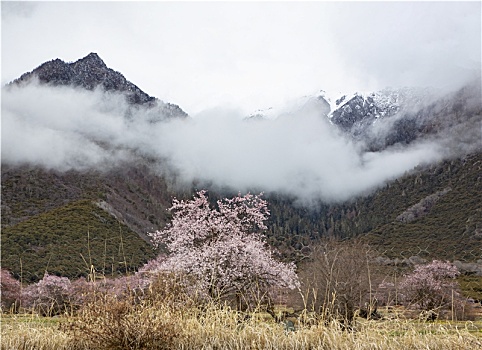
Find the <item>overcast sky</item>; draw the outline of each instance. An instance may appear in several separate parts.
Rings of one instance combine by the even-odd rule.
[[[108,66],[118,71],[148,94],[179,105],[191,115],[219,105],[241,109],[245,113],[282,104],[288,99],[317,92],[322,89],[332,92],[366,91],[392,86],[445,86],[461,83],[481,68],[481,2],[213,2],[2,2],[2,34],[1,51],[2,85],[33,69],[44,62],[56,58],[72,62],[92,52],[98,53]]]
[[[194,118],[152,124],[142,110],[132,112],[122,96],[65,87],[51,87],[34,84],[2,91],[2,163],[21,164],[30,163],[61,170],[109,167],[132,157],[129,148],[160,159],[184,181],[200,180],[242,191],[252,189],[289,193],[309,202],[313,198],[344,200],[369,191],[419,165],[443,159],[448,147],[428,138],[408,145],[398,145],[379,152],[366,152],[362,146],[343,135],[309,103],[271,120],[246,122],[243,117],[259,109],[295,106],[286,101],[325,90],[330,93],[375,90],[390,86],[431,86],[456,88],[465,81],[480,77],[481,51],[481,2],[431,2],[248,2],[53,2],[15,3],[2,1],[2,85],[50,60],[58,58],[71,63],[94,51],[111,67],[152,96],[179,105]]]

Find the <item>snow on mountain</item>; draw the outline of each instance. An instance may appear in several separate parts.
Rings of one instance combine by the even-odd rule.
[[[353,140],[364,144],[366,149],[370,151],[378,151],[399,143],[408,144],[422,137],[435,136],[449,140],[453,139],[456,133],[458,140],[450,147],[457,147],[461,144],[470,144],[472,148],[477,146],[477,136],[473,130],[481,130],[481,116],[480,85],[477,80],[458,91],[444,94],[434,88],[418,88],[412,87],[396,88],[388,88],[374,92],[335,93],[321,90],[314,94],[300,97],[289,102],[284,107],[273,107],[263,110],[259,110],[250,115],[249,119],[274,119],[288,115],[295,115],[299,113],[315,111],[319,116],[328,118],[331,123]]]
[[[273,120],[278,118],[306,113],[310,113],[314,111],[318,114],[323,115],[329,115],[331,108],[331,103],[326,99],[324,94],[320,93],[316,93],[318,94],[306,95],[286,101],[283,105],[259,109],[251,113],[246,119],[251,120]]]
[[[449,149],[478,147],[481,135],[476,135],[473,130],[481,130],[481,117],[480,82],[476,80],[459,90],[449,93],[443,93],[433,88],[415,88],[385,89],[377,92],[367,93],[356,93],[350,96],[344,95],[337,102],[337,107],[331,111],[329,117],[333,124],[356,140],[363,142],[368,150],[375,151],[397,144],[408,144],[420,138],[435,137],[443,141]]]

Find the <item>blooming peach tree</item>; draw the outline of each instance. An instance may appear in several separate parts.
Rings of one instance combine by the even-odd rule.
[[[449,306],[453,302],[458,301],[459,294],[456,290],[458,285],[455,279],[460,273],[455,265],[445,262],[435,260],[430,263],[416,266],[413,272],[407,275],[400,285],[401,292],[404,294],[406,300],[411,304],[417,306],[420,310],[427,311],[436,311]]]
[[[197,282],[197,287],[211,297],[221,297],[245,294],[254,290],[267,292],[274,287],[294,289],[299,286],[294,264],[277,261],[273,257],[273,252],[266,243],[263,231],[267,229],[265,222],[269,215],[266,201],[259,195],[247,194],[243,196],[239,195],[233,198],[219,200],[216,207],[211,207],[205,191],[200,191],[192,199],[187,201],[174,199],[170,210],[173,214],[172,222],[164,230],[151,233],[150,237],[156,246],[165,245],[170,253],[167,259],[161,259],[156,269],[159,271],[180,272],[194,277]]]

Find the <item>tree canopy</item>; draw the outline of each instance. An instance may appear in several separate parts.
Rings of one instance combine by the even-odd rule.
[[[266,201],[259,195],[246,194],[219,200],[216,207],[211,206],[205,191],[199,191],[192,199],[187,201],[174,199],[170,210],[173,215],[172,221],[165,229],[150,234],[154,245],[165,245],[170,253],[168,258],[160,261],[157,270],[181,272],[195,277],[199,289],[211,297],[243,294],[254,289],[268,292],[271,287],[296,288],[299,284],[293,263],[284,263],[274,259],[272,249],[266,244],[263,232],[267,229],[265,222],[269,215]]]

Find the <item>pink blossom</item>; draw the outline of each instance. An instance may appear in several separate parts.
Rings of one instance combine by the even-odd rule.
[[[443,307],[451,301],[454,295],[459,296],[455,289],[457,284],[453,279],[460,274],[456,266],[448,262],[443,262],[435,260],[431,263],[417,266],[411,274],[407,275],[400,285],[401,292],[405,295],[406,300],[424,310],[432,310]]]
[[[274,287],[297,288],[299,284],[293,263],[287,264],[277,261],[272,257],[273,253],[266,243],[262,232],[267,229],[265,222],[269,215],[266,201],[259,195],[248,194],[218,201],[217,208],[211,208],[205,191],[201,191],[191,200],[185,201],[173,200],[173,205],[170,209],[173,214],[172,222],[167,228],[150,234],[153,242],[157,246],[163,244],[168,248],[170,255],[167,259],[149,263],[158,271],[181,272],[195,277],[198,282],[198,288],[211,296],[221,296],[244,292],[253,287],[268,289]]]
[[[14,278],[8,270],[4,269],[0,269],[1,273],[0,277],[1,287],[0,292],[1,290],[1,308],[4,312],[9,309],[18,303],[20,299],[20,294],[21,286],[19,281]]]
[[[71,296],[71,281],[66,277],[60,277],[46,273],[43,278],[43,279],[36,283],[28,286],[22,290],[22,296],[23,306],[27,308],[31,308],[45,315],[52,315],[67,311],[70,304]]]

